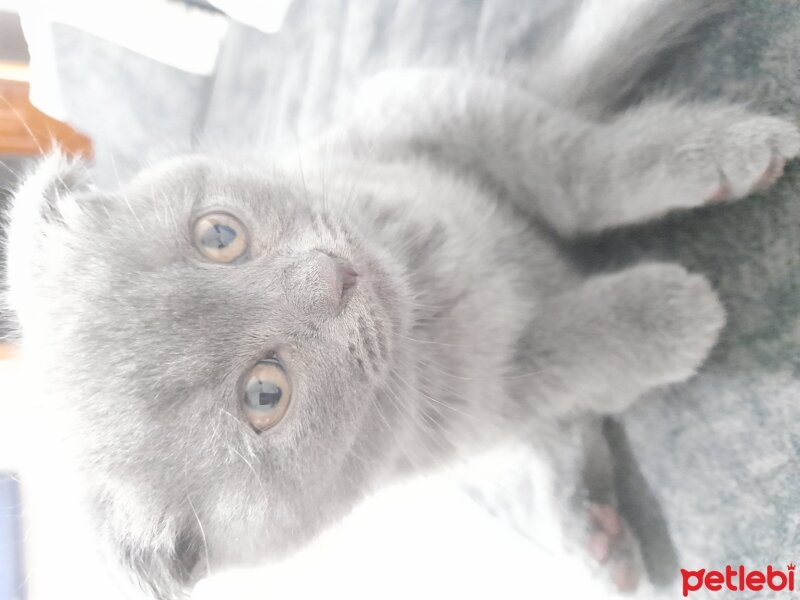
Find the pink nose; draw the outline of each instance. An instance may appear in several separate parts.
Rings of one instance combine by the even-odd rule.
[[[355,286],[357,281],[358,274],[353,267],[351,262],[349,260],[341,258],[333,258],[337,272],[337,279],[340,283],[342,291],[345,291]]]
[[[356,286],[359,275],[350,261],[321,250],[314,250],[297,257],[287,269],[284,283],[286,295],[299,307],[303,307],[309,314],[319,316],[337,314],[347,300],[346,292]]]

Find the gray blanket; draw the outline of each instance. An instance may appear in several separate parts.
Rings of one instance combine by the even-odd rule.
[[[575,256],[595,270],[646,258],[677,260],[711,278],[727,306],[730,321],[710,361],[692,382],[652,394],[622,418],[638,479],[630,485],[648,488],[678,555],[667,561],[673,577],[676,564],[685,568],[782,565],[798,558],[800,522],[794,503],[800,484],[796,452],[800,439],[794,424],[800,410],[800,165],[789,165],[786,177],[770,192],[734,205],[713,207],[671,217],[650,227],[617,232],[579,245]],[[569,12],[571,3],[557,0],[438,0],[430,3],[422,0],[296,0],[281,33],[271,37],[238,24],[231,27],[214,77],[208,80],[176,72],[68,28],[57,29],[62,88],[76,124],[98,141],[98,172],[110,179],[131,174],[155,146],[189,147],[199,138],[238,147],[272,148],[312,136],[344,110],[359,81],[387,66],[523,60],[535,50],[541,31]],[[794,0],[744,0],[734,18],[716,26],[651,75],[653,89],[668,83],[692,96],[737,98],[776,113],[800,116],[800,3]]]
[[[694,381],[647,398],[625,417],[625,424],[644,475],[652,484],[663,509],[682,565],[691,569],[743,564],[755,569],[795,561],[800,549],[800,513],[796,510],[800,479],[797,454],[800,432],[795,424],[800,412],[800,164],[795,162],[774,190],[734,206],[721,206],[673,218],[644,231],[619,233],[585,250],[587,254],[610,256],[614,263],[633,253],[637,256],[676,258],[692,268],[706,273],[720,292],[728,311],[728,325],[709,363]],[[725,26],[713,31],[701,46],[678,57],[664,77],[682,89],[696,90],[699,95],[737,97],[766,110],[800,119],[800,5],[796,1],[742,1],[740,15]]]

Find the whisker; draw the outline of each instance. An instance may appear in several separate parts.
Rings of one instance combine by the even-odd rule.
[[[205,531],[198,514],[190,498],[188,491],[186,491],[185,496],[199,527],[203,544],[206,563],[207,576],[211,576],[210,561],[210,555],[207,542]]]
[[[464,412],[457,408],[447,403],[433,397],[427,394],[423,391],[415,388],[400,375],[396,370],[392,370],[391,374],[408,387],[412,391],[433,402],[438,405],[448,409],[468,419],[475,419],[474,416]]]
[[[306,181],[302,158],[302,154],[301,145],[297,131],[294,131],[296,144],[298,162],[299,170],[304,192],[306,201],[308,204],[309,196]]]
[[[228,449],[239,457],[247,466],[253,474],[259,484],[266,499],[268,496],[268,492],[266,487],[261,477],[255,469],[251,462],[247,460],[248,459],[231,445]]]
[[[461,347],[461,345],[453,343],[442,342],[434,340],[422,340],[403,335],[399,333],[395,333],[396,336],[409,341],[421,344],[426,344],[442,346],[451,347]]]
[[[430,356],[426,356],[425,366],[448,377],[468,381],[477,381],[484,380],[488,377],[500,381],[505,381],[538,376],[546,371],[539,369],[520,373],[516,373],[505,371],[497,371],[487,370],[484,364],[481,368],[482,377],[471,377],[447,372],[436,365],[435,360]],[[460,344],[440,342],[433,340],[422,340],[396,333],[396,336],[409,341],[423,345],[438,345],[448,347],[464,347]],[[420,360],[413,356],[409,356],[409,361]]]
[[[134,210],[129,198],[123,188],[116,161],[112,152],[109,155],[114,173],[117,181],[120,193],[131,214],[137,222],[142,232],[147,232],[142,222]]]
[[[0,161],[0,167],[4,167],[3,168],[16,179],[20,179],[20,174],[16,172],[6,163],[2,161]]]
[[[35,134],[21,114],[13,104],[6,98],[0,95],[0,99],[13,114],[24,128],[37,147],[39,153],[43,155],[47,154],[47,151],[43,148]]]
[[[396,406],[400,408],[412,420],[412,428],[411,432],[419,443],[418,448],[425,450],[432,459],[438,458],[431,447],[431,444],[435,445],[441,451],[446,454],[452,449],[447,447],[442,443],[447,437],[447,432],[443,430],[439,424],[435,422],[431,416],[425,411],[415,412],[410,410],[400,398],[397,391],[390,387],[386,387],[384,390],[388,399]],[[406,449],[405,456],[407,457],[419,467],[419,463],[413,454]],[[423,436],[426,431],[431,434],[427,436]]]

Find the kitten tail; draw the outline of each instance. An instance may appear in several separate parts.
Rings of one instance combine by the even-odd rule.
[[[574,107],[598,115],[615,110],[667,53],[687,43],[699,33],[702,26],[724,16],[735,8],[734,0],[583,0],[563,33],[545,54],[533,77],[539,92],[555,103]]]

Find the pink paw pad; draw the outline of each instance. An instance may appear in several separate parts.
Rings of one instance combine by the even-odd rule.
[[[640,564],[637,559],[636,540],[615,508],[609,505],[599,504],[591,504],[588,509],[592,530],[589,540],[588,549],[590,556],[599,563],[606,566],[610,574],[611,580],[619,592],[629,593],[635,591],[639,584],[641,576]]]
[[[787,161],[779,157],[774,157],[769,166],[757,183],[756,183],[753,190],[764,190],[770,187],[783,175],[786,162]]]

